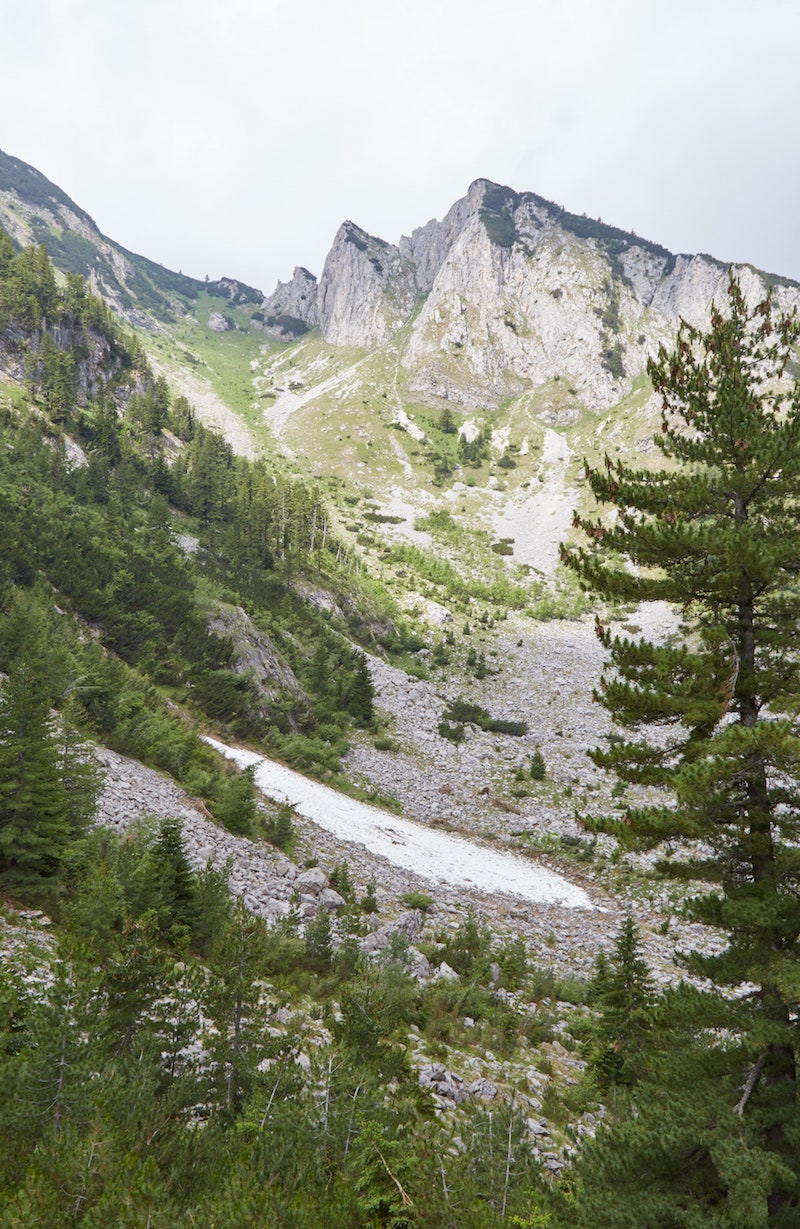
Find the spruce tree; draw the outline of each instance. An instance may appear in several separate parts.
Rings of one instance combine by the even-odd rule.
[[[65,801],[65,814],[73,839],[83,836],[95,818],[98,798],[102,788],[103,777],[92,747],[81,735],[72,718],[77,707],[68,701],[62,710],[57,739],[59,757],[58,768]]]
[[[216,935],[211,956],[212,975],[207,984],[205,1008],[214,1022],[215,1033],[207,1040],[211,1059],[210,1068],[218,1109],[227,1120],[239,1113],[248,1094],[257,1080],[257,1066],[263,1055],[267,1028],[261,978],[265,964],[267,947],[267,932],[262,921],[251,914],[240,899],[234,910]]]
[[[653,1025],[655,987],[647,964],[640,954],[640,936],[633,918],[629,915],[623,920],[610,961],[601,952],[597,962],[592,987],[592,1002],[599,1015],[587,1048],[588,1063],[602,1092],[606,1093],[612,1085],[634,1085],[642,1073],[648,1037]]]
[[[160,933],[169,937],[174,943],[190,938],[197,918],[197,877],[191,867],[184,842],[181,821],[175,817],[162,817],[156,839],[150,851],[148,861],[155,902],[155,912]]]
[[[315,916],[309,922],[306,928],[306,959],[312,970],[321,974],[330,969],[333,955],[332,938],[332,931],[330,917],[324,906],[320,905]]]
[[[653,848],[668,840],[680,842],[664,864],[671,875],[704,885],[688,906],[694,917],[721,929],[728,943],[719,955],[693,958],[693,967],[721,986],[750,987],[736,1018],[747,1066],[737,1073],[743,1094],[730,1104],[729,1136],[743,1138],[743,1119],[759,1173],[774,1175],[763,1196],[764,1215],[779,1224],[796,1215],[796,1193],[788,1194],[785,1167],[799,1175],[796,1143],[800,1129],[796,1086],[797,1014],[800,1007],[800,879],[799,820],[800,739],[795,716],[800,680],[797,634],[800,557],[800,387],[787,379],[800,329],[797,316],[778,312],[771,294],[750,308],[739,283],[731,276],[725,308],[713,306],[707,331],[682,322],[673,351],[662,348],[648,370],[662,402],[661,435],[655,440],[667,464],[650,472],[607,457],[602,467],[586,469],[595,498],[615,511],[613,518],[575,517],[590,541],[561,553],[586,584],[608,599],[672,602],[681,612],[680,636],[664,643],[622,637],[598,623],[598,634],[610,657],[597,699],[610,712],[618,731],[592,758],[624,782],[662,788],[652,802],[630,807],[622,818],[595,822],[630,847]]]
[[[354,655],[354,667],[355,671],[349,689],[347,704],[348,711],[360,725],[368,725],[374,715],[374,703],[375,691],[365,655],[357,651]]]
[[[50,714],[49,696],[42,680],[25,663],[11,669],[0,691],[0,874],[7,885],[17,889],[34,885],[56,874],[71,836],[68,802],[62,780],[59,748]]]

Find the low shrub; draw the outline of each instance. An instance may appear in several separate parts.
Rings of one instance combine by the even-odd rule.
[[[459,697],[448,705],[443,715],[443,722],[470,723],[487,732],[519,736],[526,734],[528,730],[527,722],[493,718],[487,710],[478,705]]]

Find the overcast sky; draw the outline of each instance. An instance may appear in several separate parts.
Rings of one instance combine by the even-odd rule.
[[[269,292],[300,263],[318,275],[336,229],[346,217],[389,242],[445,212],[478,176],[530,191],[680,251],[705,251],[726,260],[744,261],[800,280],[800,166],[797,131],[800,114],[800,4],[791,0],[412,0],[136,0],[37,0],[36,7],[5,4],[0,39],[0,148],[36,166],[91,214],[103,232],[134,251],[198,277],[232,275]]]

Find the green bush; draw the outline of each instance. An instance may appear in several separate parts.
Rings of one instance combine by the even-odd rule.
[[[528,732],[528,723],[524,722],[493,718],[488,711],[478,705],[459,697],[450,703],[443,714],[442,723],[450,722],[475,724],[484,731],[515,736],[521,736]]]
[[[501,247],[510,248],[513,244],[516,237],[516,229],[513,217],[506,213],[498,214],[482,208],[481,217],[491,242]]]
[[[443,718],[437,725],[437,730],[440,736],[447,739],[455,744],[459,744],[464,741],[465,733],[464,725],[459,723],[453,724]]]
[[[291,803],[284,803],[279,806],[275,815],[268,820],[264,827],[265,838],[272,844],[281,849],[289,847],[294,836],[294,826],[292,820],[294,811]]]
[[[530,766],[530,779],[538,781],[543,781],[546,775],[546,767],[544,758],[542,753],[538,748],[531,757]]]
[[[416,890],[412,890],[401,896],[401,902],[411,909],[419,910],[425,912],[435,903],[434,898],[427,894]]]

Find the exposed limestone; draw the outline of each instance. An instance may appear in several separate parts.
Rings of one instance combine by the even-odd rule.
[[[472,1094],[470,1089],[465,1080],[458,1074],[447,1070],[444,1064],[440,1063],[426,1064],[419,1070],[418,1077],[420,1086],[430,1089],[434,1097],[435,1103],[440,1106],[447,1102],[457,1105],[462,1103],[470,1098]]]
[[[233,641],[236,671],[249,677],[255,685],[260,695],[267,700],[276,699],[284,689],[302,696],[302,689],[292,669],[279,654],[269,637],[255,625],[243,609],[214,601],[210,607],[209,627],[223,637],[230,637]]]
[[[451,208],[441,222],[434,219],[413,231],[411,237],[402,237],[399,246],[400,254],[414,264],[417,286],[424,294],[430,291],[444,260],[475,208],[479,206],[483,196],[482,181],[476,181],[470,188],[467,196],[458,200]]]
[[[444,400],[468,407],[492,406],[557,378],[568,380],[578,404],[597,410],[612,406],[628,393],[661,342],[669,342],[681,317],[702,327],[707,324],[712,303],[725,297],[728,266],[705,256],[672,256],[667,250],[619,230],[568,213],[532,193],[520,193],[477,179],[441,221],[431,220],[393,247],[346,221],[337,233],[318,286],[304,269],[265,302],[265,311],[291,311],[310,325],[319,324],[325,340],[335,345],[367,347],[383,344],[411,320],[408,340],[400,353],[411,394],[434,405]],[[749,304],[763,296],[766,279],[747,265],[736,268]],[[776,301],[784,309],[800,304],[800,287],[788,282],[775,286]],[[427,296],[416,317],[411,318],[422,296]]]
[[[304,267],[295,267],[291,281],[284,283],[278,282],[276,289],[263,303],[262,310],[265,318],[262,327],[267,334],[282,340],[296,336],[300,330],[296,327],[299,322],[309,327],[319,324],[319,315],[317,301],[318,290],[317,279]]]
[[[156,375],[164,376],[176,392],[188,399],[201,422],[222,435],[237,454],[253,459],[259,454],[248,428],[242,418],[231,409],[213,389],[207,377],[194,371],[186,364],[168,363],[156,353],[151,353],[148,360]]]
[[[408,317],[415,303],[416,291],[413,268],[396,247],[374,238],[350,222],[345,222],[338,230],[323,270],[317,300],[320,325],[324,339],[334,345],[351,346],[367,346],[384,342],[397,331]]]
[[[303,892],[311,881],[318,885],[316,897],[329,883],[322,871],[305,872],[311,879],[302,880],[296,865],[278,851],[265,844],[232,835],[210,819],[202,803],[191,799],[170,779],[110,750],[100,748],[97,755],[107,774],[98,809],[99,821],[120,831],[146,816],[174,816],[182,821],[183,836],[190,862],[199,870],[209,864],[221,871],[229,867],[229,883],[232,893],[242,898],[247,907],[270,922],[288,915],[293,897]],[[334,912],[341,908],[334,892],[328,903]],[[312,914],[318,909],[315,901]]]

